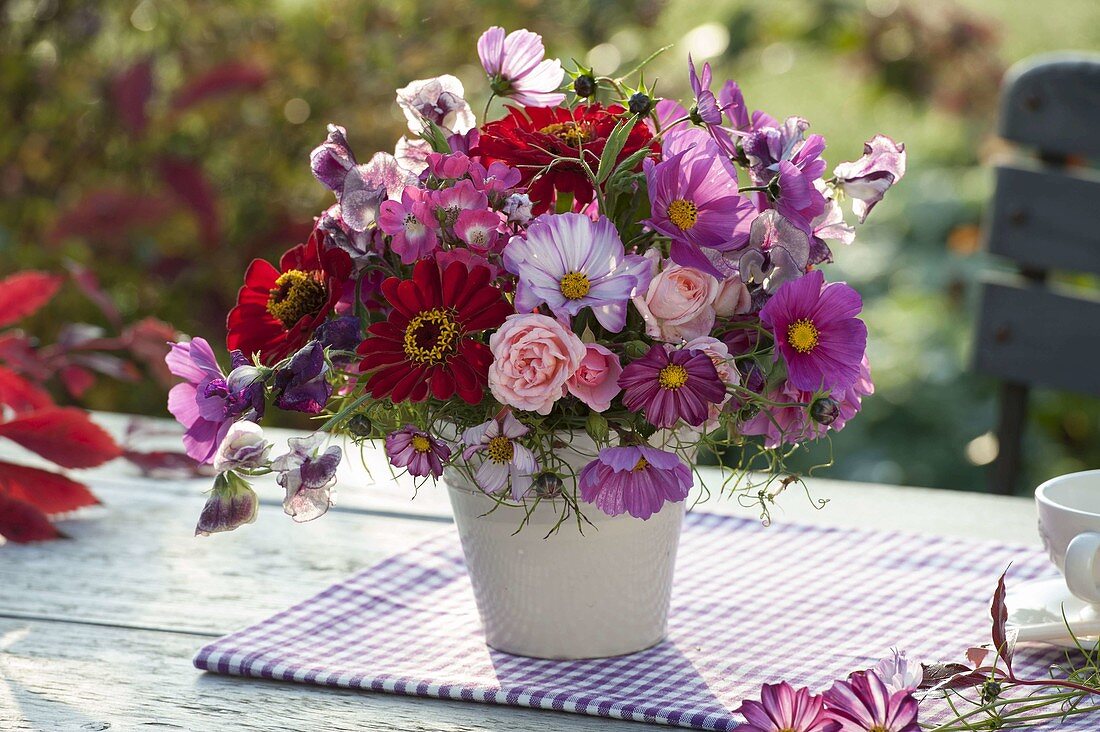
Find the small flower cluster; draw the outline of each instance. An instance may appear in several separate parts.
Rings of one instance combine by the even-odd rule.
[[[461,82],[452,75],[414,81],[395,93],[410,134],[361,163],[343,128],[334,125],[310,157],[313,174],[336,198],[318,217],[309,240],[286,251],[277,265],[254,260],[228,320],[227,347],[234,352],[234,370],[225,377],[197,339],[190,344],[193,366],[176,365],[186,383],[174,389],[169,408],[187,428],[186,449],[198,460],[211,462],[238,420],[259,421],[266,405],[329,417],[322,428],[362,439],[383,438],[391,464],[423,480],[455,469],[502,502],[555,497],[579,514],[586,505],[643,519],[689,494],[696,449],[755,444],[771,476],[782,474],[782,459],[792,448],[842,428],[872,391],[859,293],[842,282],[826,282],[819,267],[833,259],[829,242],[851,243],[854,233],[840,205],[848,198],[860,224],[905,172],[905,146],[876,135],[858,160],[841,164],[826,178],[825,141],[801,118],[778,119],[748,107],[735,81],[713,90],[710,66],[687,69],[693,96],[686,105],[580,68],[569,86],[560,61],[547,58],[540,35],[493,27],[476,44],[491,96],[507,101],[503,117],[477,123]],[[588,464],[575,472],[558,453],[582,433],[594,444]],[[288,492],[287,512],[310,517],[319,505],[311,494],[292,505]],[[298,462],[274,460],[247,470],[280,470]],[[313,476],[281,482],[321,487]]]

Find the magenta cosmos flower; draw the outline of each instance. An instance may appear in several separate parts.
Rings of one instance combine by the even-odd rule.
[[[510,492],[513,500],[521,500],[530,489],[537,464],[533,454],[516,439],[528,433],[528,428],[518,421],[508,410],[503,415],[466,430],[462,433],[462,442],[468,447],[462,452],[463,459],[468,461],[476,454],[480,453],[484,459],[474,476],[479,487],[488,494],[497,494],[510,484]]]
[[[710,357],[703,351],[683,349],[671,350],[662,345],[654,345],[647,354],[626,366],[617,383],[624,389],[623,404],[629,411],[644,410],[646,420],[658,428],[672,428],[679,419],[692,426],[700,426],[707,420],[710,404],[721,404],[726,396],[726,390]]]
[[[838,723],[837,732],[919,732],[918,715],[918,704],[911,692],[907,690],[891,691],[873,671],[860,671],[850,675],[846,681],[838,681],[823,694],[827,717]]]
[[[578,481],[582,499],[597,506],[604,513],[614,516],[624,513],[645,520],[659,511],[666,502],[676,502],[685,499],[693,483],[690,469],[677,455],[645,445],[603,448],[597,458],[582,469]]]
[[[704,253],[703,248],[726,251],[742,248],[748,240],[749,225],[756,212],[752,202],[738,193],[736,178],[727,173],[722,153],[712,140],[706,139],[658,163],[648,159],[644,163],[652,214],[644,223],[672,240],[671,257],[676,263],[705,271],[721,279],[722,275]]]
[[[391,464],[396,467],[405,467],[412,476],[439,478],[443,472],[443,465],[450,459],[451,451],[447,445],[436,439],[426,432],[418,429],[412,425],[406,426],[389,434],[385,439],[385,450]]]
[[[854,289],[843,283],[825,283],[823,274],[817,269],[798,279],[784,283],[760,313],[760,319],[773,333],[779,351],[787,364],[790,383],[796,388],[807,391],[848,389],[859,378],[861,362],[865,353],[867,337],[867,326],[856,317],[863,307],[861,297]]]
[[[525,29],[514,31],[506,35],[503,28],[494,25],[483,33],[477,43],[478,53],[483,67],[490,78],[492,91],[497,95],[509,97],[522,106],[553,107],[562,103],[566,97],[558,91],[565,76],[559,59],[544,59],[545,50],[541,36]]]
[[[760,701],[745,700],[737,711],[746,718],[746,723],[737,729],[746,732],[836,732],[841,725],[826,716],[822,697],[811,694],[807,688],[794,689],[785,681],[778,684],[764,684],[761,688]]]
[[[635,292],[644,292],[649,285],[653,267],[652,262],[639,255],[626,255],[614,223],[602,215],[595,223],[581,213],[543,214],[531,223],[525,237],[512,237],[503,254],[505,267],[518,277],[515,305],[517,312],[530,312],[544,302],[558,318],[576,316],[581,309],[590,307],[601,326],[612,332],[620,332],[625,324],[628,302]]]

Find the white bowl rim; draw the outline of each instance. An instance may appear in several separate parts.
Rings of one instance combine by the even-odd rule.
[[[1055,509],[1086,517],[1100,517],[1100,513],[1091,512],[1068,506],[1054,499],[1048,495],[1048,491],[1057,485],[1071,479],[1081,478],[1087,476],[1093,476],[1100,480],[1100,469],[1093,469],[1065,474],[1046,480],[1035,489],[1035,497],[1036,501]]]

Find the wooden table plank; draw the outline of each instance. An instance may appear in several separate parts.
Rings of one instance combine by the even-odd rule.
[[[56,732],[150,728],[214,731],[286,730],[452,732],[532,732],[559,729],[599,732],[624,728],[621,721],[476,703],[402,697],[200,673],[189,663],[195,649],[205,638],[185,634],[92,627],[77,624],[0,619],[0,729]]]

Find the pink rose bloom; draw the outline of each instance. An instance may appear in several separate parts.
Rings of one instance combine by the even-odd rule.
[[[567,382],[568,391],[596,412],[606,411],[610,406],[611,400],[622,390],[616,383],[623,370],[618,356],[602,345],[591,343],[586,345],[586,353],[575,373]]]
[[[730,353],[727,344],[715,338],[708,336],[703,336],[687,342],[684,346],[684,350],[698,350],[704,352],[711,360],[714,365],[720,379],[726,386],[737,386],[741,384],[740,374]],[[724,400],[719,404],[710,404],[708,419],[705,424],[706,430],[714,429],[718,424],[718,418],[722,408],[729,400],[731,396],[728,392]]]
[[[713,304],[714,309],[717,315],[723,317],[728,317],[738,314],[748,313],[751,309],[751,296],[747,288],[738,275],[734,275],[720,284],[718,293]]]
[[[715,277],[698,269],[667,263],[663,270],[654,276],[644,296],[636,296],[633,301],[646,322],[646,334],[653,338],[670,342],[689,340],[711,333],[716,317],[713,304],[719,293],[719,282]]]
[[[489,344],[494,360],[489,370],[488,379],[491,392],[499,402],[518,409],[548,414],[554,403],[566,393],[566,383],[579,367],[586,354],[586,347],[575,334],[553,318],[538,314],[515,314],[508,317],[504,323],[490,338]]]

